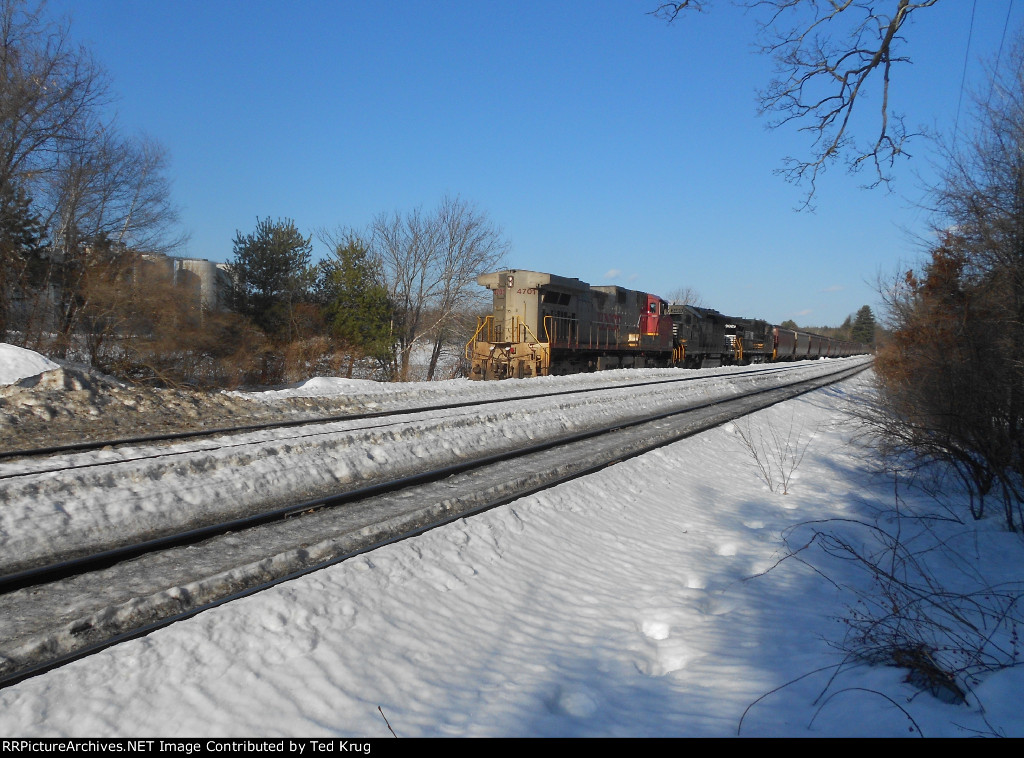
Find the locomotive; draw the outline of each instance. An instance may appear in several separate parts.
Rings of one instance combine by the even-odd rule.
[[[762,320],[728,317],[710,308],[672,304],[655,295],[614,286],[592,286],[578,279],[525,270],[509,270],[479,275],[477,283],[493,291],[493,312],[478,320],[477,329],[466,347],[471,379],[483,380],[567,374],[627,367],[707,367],[824,357],[840,357],[868,352],[868,346],[778,327]]]

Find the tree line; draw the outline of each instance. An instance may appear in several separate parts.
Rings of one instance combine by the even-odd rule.
[[[458,358],[484,301],[475,283],[476,274],[498,267],[509,246],[500,229],[468,201],[447,195],[432,212],[381,213],[363,233],[347,227],[317,231],[317,236],[332,252],[322,261],[312,264],[312,236],[303,236],[291,219],[258,220],[255,232],[236,235],[232,257],[227,266],[231,281],[229,298],[233,310],[257,325],[273,344],[287,348],[267,357],[284,363],[285,373],[289,369],[288,350],[306,350],[297,356],[299,372],[326,361],[331,372],[351,377],[357,362],[369,363],[374,378],[406,381],[413,378],[414,358],[425,366],[415,378],[436,379],[446,349],[456,348]],[[463,368],[457,358],[454,372]]]
[[[799,327],[793,319],[787,319],[779,325],[783,328],[802,331],[835,339],[860,343],[875,348],[881,330],[876,320],[874,313],[869,305],[863,305],[855,315],[849,315],[838,327],[818,326]]]
[[[1020,43],[993,76],[989,90],[976,101],[976,129],[943,147],[945,168],[932,196],[937,219],[927,253],[919,268],[906,270],[883,289],[892,327],[891,338],[878,354],[876,369],[883,386],[878,424],[894,449],[913,451],[919,461],[941,460],[968,490],[972,515],[981,518],[994,502],[1009,529],[1024,528],[1024,47]]]
[[[996,502],[1008,529],[1024,528],[1024,209],[1024,52],[1020,41],[1014,51],[994,64],[990,80],[977,98],[974,134],[956,134],[945,144],[939,143],[942,174],[931,195],[934,226],[921,265],[879,285],[886,312],[875,368],[879,383],[878,404],[863,414],[889,452],[921,464],[938,461],[967,488],[970,512],[980,519]],[[775,117],[770,127],[791,125],[811,138],[808,156],[787,159],[783,175],[808,187],[807,206],[814,196],[817,177],[838,161],[852,171],[873,168],[873,184],[889,184],[895,160],[909,158],[908,143],[922,134],[907,129],[890,102],[890,88],[898,70],[912,60],[904,51],[909,18],[922,10],[940,7],[936,0],[868,0],[858,3],[818,3],[811,0],[742,0],[751,11],[764,14],[758,38],[759,48],[774,59],[774,78],[758,95],[761,112]],[[659,2],[650,12],[672,23],[690,11],[706,11],[710,0]],[[876,128],[865,142],[857,141],[852,117],[874,93]],[[854,321],[849,333],[867,336]]]

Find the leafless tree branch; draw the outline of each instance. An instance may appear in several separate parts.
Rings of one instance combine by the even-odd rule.
[[[664,20],[669,23],[674,22],[680,14],[688,10],[694,10],[701,13],[706,7],[710,6],[710,2],[703,0],[681,0],[677,2],[663,2],[655,10],[648,12],[657,18]]]
[[[759,112],[769,117],[772,129],[792,123],[812,138],[808,157],[787,157],[780,172],[788,181],[808,186],[803,207],[810,207],[820,175],[830,166],[840,161],[854,174],[869,165],[873,170],[872,187],[891,182],[891,170],[899,157],[908,157],[907,144],[915,134],[907,130],[903,117],[891,110],[890,87],[894,64],[908,63],[910,59],[899,51],[905,39],[900,32],[913,13],[936,4],[937,0],[746,0],[740,4],[767,14],[759,24],[759,49],[775,60],[775,76],[759,96]],[[651,14],[672,23],[685,10],[703,10],[703,3],[677,2],[660,4]],[[861,111],[860,102],[877,94],[878,109],[874,129],[854,117]],[[857,140],[855,134],[868,129],[877,136],[866,141]]]

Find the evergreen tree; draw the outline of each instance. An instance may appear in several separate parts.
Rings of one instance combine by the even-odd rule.
[[[851,331],[851,340],[870,345],[874,345],[875,337],[875,318],[869,306],[865,305],[858,310]]]
[[[228,264],[232,282],[231,305],[238,312],[252,319],[265,333],[273,338],[286,340],[291,338],[292,319],[297,305],[308,299],[314,273],[310,266],[312,248],[311,239],[302,236],[291,219],[273,221],[269,218],[257,221],[256,232],[245,235],[237,231],[233,249],[234,257]]]
[[[339,340],[349,353],[347,376],[351,377],[355,360],[363,355],[384,363],[393,359],[392,317],[393,309],[378,263],[370,256],[367,244],[355,234],[349,234],[345,240],[337,245],[330,259],[320,263],[317,274],[316,293],[333,337]]]
[[[848,315],[841,325],[836,331],[835,336],[840,339],[847,340],[851,340],[853,317],[852,315]]]

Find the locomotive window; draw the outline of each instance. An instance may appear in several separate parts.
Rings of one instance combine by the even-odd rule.
[[[543,293],[542,302],[547,304],[568,305],[571,297],[571,295],[567,293],[561,293],[548,290]]]

